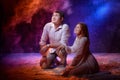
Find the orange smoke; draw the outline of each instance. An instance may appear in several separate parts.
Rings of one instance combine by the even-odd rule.
[[[55,10],[59,8],[60,8],[60,7],[64,2],[64,0],[22,0],[22,2],[21,0],[17,6],[16,5],[15,12],[15,16],[12,17],[10,21],[10,25],[13,26],[14,26],[20,22],[23,21],[25,21],[29,23],[31,22],[31,18],[33,15],[34,14],[41,8],[45,10],[50,11],[50,12]]]

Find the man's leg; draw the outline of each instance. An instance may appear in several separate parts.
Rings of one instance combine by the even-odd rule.
[[[42,58],[40,60],[40,65],[42,69],[48,68],[47,67],[47,60],[46,56],[42,56]]]
[[[64,66],[66,66],[67,62],[66,60],[67,56],[67,53],[63,47],[62,50],[61,48],[58,52],[57,50],[57,53],[56,53],[59,58],[61,59],[60,64]]]
[[[54,53],[48,53],[48,55],[47,56],[43,56],[40,61],[40,65],[42,69],[45,69],[52,68],[52,66],[54,63],[56,58],[56,54]]]
[[[53,64],[54,66],[54,64],[56,63],[54,63],[56,58],[56,54],[54,53],[49,53],[47,56],[47,68],[51,68]]]

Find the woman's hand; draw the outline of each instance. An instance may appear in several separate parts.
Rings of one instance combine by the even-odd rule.
[[[68,76],[70,71],[75,68],[73,67],[75,66],[67,66],[63,72],[62,72],[61,76],[63,76],[67,77]]]
[[[73,68],[74,70],[74,66],[67,66],[65,70],[68,71],[72,70]]]
[[[56,54],[61,58],[64,58],[62,57],[67,55],[67,54],[65,50],[65,46],[63,45],[59,46],[56,50]]]
[[[66,47],[63,45],[59,45],[61,46],[57,47],[56,51],[60,51],[62,49]]]

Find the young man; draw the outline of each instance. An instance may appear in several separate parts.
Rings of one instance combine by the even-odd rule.
[[[54,11],[51,19],[51,22],[47,23],[44,27],[40,42],[39,45],[40,43],[40,52],[42,55],[43,56],[40,62],[41,68],[47,69],[45,68],[51,68],[52,66],[53,64],[54,66],[56,59],[57,61],[56,57],[58,56],[59,57],[61,61],[60,62],[61,65],[66,66],[66,58],[67,54],[64,49],[59,49],[57,52],[57,48],[59,48],[59,46],[64,45],[66,46],[68,42],[68,38],[70,37],[70,34],[68,25],[63,23],[64,18],[64,14],[60,11],[55,11],[55,13]],[[49,44],[46,43],[49,41]]]

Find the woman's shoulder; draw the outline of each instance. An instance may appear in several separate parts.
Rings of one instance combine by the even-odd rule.
[[[88,40],[88,38],[86,37],[81,37],[80,41],[81,40],[83,42],[87,42]]]
[[[88,39],[87,37],[81,37],[81,39],[85,40],[89,40]]]
[[[82,37],[80,38],[76,37],[76,42],[83,43],[87,43],[88,42],[88,38],[86,37]]]

